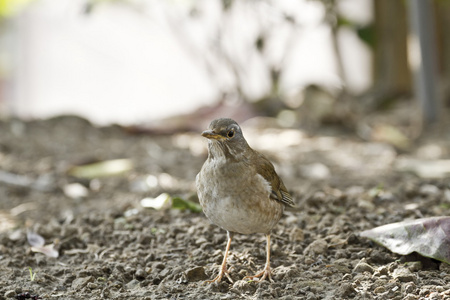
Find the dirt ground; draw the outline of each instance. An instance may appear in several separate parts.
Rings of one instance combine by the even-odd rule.
[[[401,153],[387,144],[365,142],[355,136],[326,132],[312,136],[298,130],[260,127],[251,122],[242,125],[248,144],[270,157],[293,197],[298,209],[287,211],[272,234],[272,261],[274,284],[267,281],[260,283],[241,281],[243,277],[262,269],[265,261],[265,239],[263,235],[237,235],[232,243],[229,264],[234,283],[204,284],[204,280],[216,276],[226,242],[226,232],[211,224],[202,213],[165,207],[159,210],[141,207],[140,200],[164,193],[196,201],[194,180],[206,157],[206,142],[197,132],[160,136],[145,134],[131,134],[119,126],[96,128],[81,118],[62,117],[43,121],[24,122],[13,120],[0,123],[0,299],[14,299],[19,294],[27,292],[45,299],[413,299],[450,299],[450,266],[418,255],[400,256],[357,235],[360,231],[393,222],[421,217],[450,215],[450,185],[446,179],[423,179],[410,172],[400,172],[396,166],[408,159],[449,158],[449,136],[437,139],[423,139],[410,151]],[[130,158],[135,167],[121,175],[91,179],[79,179],[68,175],[71,166],[91,161]],[[60,257],[54,258],[32,251],[27,239],[27,230],[41,235],[47,244],[54,243]],[[76,194],[70,188],[76,187],[83,192]]]

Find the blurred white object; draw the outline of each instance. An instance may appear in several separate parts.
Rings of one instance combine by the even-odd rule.
[[[1,69],[12,71],[12,78],[6,81],[3,98],[7,101],[10,112],[21,117],[46,117],[62,114],[75,114],[83,116],[98,124],[118,123],[132,124],[191,111],[200,106],[214,102],[220,97],[221,91],[212,82],[203,65],[193,58],[174,35],[161,12],[168,4],[164,1],[134,1],[135,9],[117,1],[99,5],[87,16],[83,11],[86,0],[43,0],[35,2],[20,14],[10,20],[7,32],[0,55],[0,63],[7,61],[14,63]],[[281,88],[285,91],[301,88],[312,83],[336,87],[342,84],[336,70],[336,63],[330,40],[331,30],[323,23],[324,7],[317,1],[277,1],[273,3],[292,13],[300,20],[299,29],[291,39],[296,42],[287,58],[289,66],[283,73]],[[356,37],[354,32],[347,31],[339,36],[350,91],[362,91],[370,85],[370,52]],[[205,32],[214,28],[222,1],[204,0],[196,3],[203,14],[210,14],[202,22],[210,22],[211,26],[193,21],[177,24],[182,26],[189,25],[191,36],[199,45],[195,52],[205,53],[210,50],[205,45]],[[251,79],[246,86],[257,97],[269,87],[260,72],[266,62],[262,61],[247,70]],[[249,21],[237,13],[232,23],[238,36],[235,40],[245,44],[256,29],[246,25]],[[371,12],[370,0],[346,0],[340,11],[350,10],[352,2],[358,3],[358,10],[364,9]],[[229,85],[231,74],[222,74],[219,65],[220,84]],[[224,47],[241,49],[231,40],[224,38]],[[284,50],[274,46],[271,56],[278,57]],[[281,29],[276,39],[290,35]],[[358,15],[370,17],[370,13],[361,14],[359,10]],[[257,4],[260,9],[265,4]],[[243,6],[248,4],[236,3]]]
[[[79,183],[72,183],[68,184],[63,187],[63,191],[66,196],[73,199],[79,199],[87,197],[89,193],[89,190],[84,186]]]

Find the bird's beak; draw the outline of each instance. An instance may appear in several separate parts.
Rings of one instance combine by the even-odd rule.
[[[212,130],[204,130],[201,135],[206,138],[211,139],[220,140],[225,138],[221,135],[216,133]]]

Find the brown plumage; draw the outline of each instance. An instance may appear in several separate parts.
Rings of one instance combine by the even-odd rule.
[[[226,261],[233,234],[238,233],[246,234],[257,233],[265,233],[267,238],[267,258],[265,267],[263,271],[253,276],[243,278],[252,279],[260,277],[260,282],[267,277],[271,280],[270,257],[270,233],[281,217],[285,206],[294,206],[291,196],[269,160],[263,155],[252,149],[247,143],[238,124],[233,119],[221,118],[211,122],[209,129],[203,132],[202,136],[208,138],[208,157],[196,178],[196,182],[200,203],[205,214],[211,222],[226,230],[228,235],[228,241],[222,265],[218,277],[208,282],[219,282],[224,275],[231,281],[226,266]]]

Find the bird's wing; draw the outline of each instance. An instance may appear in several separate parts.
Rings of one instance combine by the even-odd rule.
[[[257,161],[256,168],[257,173],[261,175],[270,185],[272,189],[270,197],[271,198],[277,201],[279,201],[287,206],[294,207],[295,205],[290,194],[279,176],[278,176],[272,163],[263,155],[259,153],[255,153],[258,157],[253,161]]]

